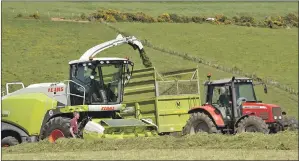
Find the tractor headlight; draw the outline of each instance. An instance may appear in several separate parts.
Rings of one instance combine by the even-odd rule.
[[[282,119],[282,116],[277,117],[280,119]]]
[[[274,116],[274,119],[277,119],[277,116]]]

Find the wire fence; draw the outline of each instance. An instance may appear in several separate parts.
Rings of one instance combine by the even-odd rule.
[[[277,88],[285,91],[293,95],[299,96],[298,95],[298,90],[296,90],[292,88],[287,85],[280,83],[278,81],[271,79],[262,78],[254,74],[247,73],[235,67],[232,68],[223,66],[218,64],[215,64],[210,61],[205,60],[201,58],[193,56],[188,53],[183,53],[167,49],[160,46],[153,45],[152,43],[147,40],[141,40],[144,46],[146,46],[155,50],[173,55],[178,56],[186,60],[192,61],[201,64],[206,65],[225,72],[238,75],[247,77],[252,79],[258,82],[262,82],[268,85],[271,85]],[[131,35],[126,32],[124,32],[106,22],[102,22],[105,24],[110,28],[117,32],[122,34],[126,36],[127,36]]]
[[[12,9],[10,13],[14,16],[19,17],[23,16],[27,16],[35,14],[37,14],[41,17],[39,18],[59,18],[76,19],[82,19],[82,16],[86,14],[83,12],[68,12],[62,11],[64,12],[56,11],[44,11],[36,10],[18,9]]]

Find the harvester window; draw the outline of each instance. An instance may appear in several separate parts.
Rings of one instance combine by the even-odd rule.
[[[120,101],[118,97],[119,97],[121,86],[121,76],[122,66],[118,65],[110,65],[108,66],[103,66],[102,68],[103,80],[105,85],[107,89],[106,89],[108,100],[110,100],[112,102]]]

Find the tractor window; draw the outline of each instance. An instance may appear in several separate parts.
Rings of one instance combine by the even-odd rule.
[[[216,104],[221,106],[224,107],[224,106],[227,107],[229,106],[230,96],[230,91],[228,86],[215,86],[213,89],[212,104],[215,105],[216,105]]]
[[[214,87],[213,92],[212,100],[212,104],[218,104],[218,100],[220,95],[220,87]]]
[[[243,97],[247,99],[247,101],[256,101],[256,98],[254,92],[253,85],[250,83],[251,84],[247,83],[244,83],[240,84],[236,84],[236,89],[237,99],[240,99],[238,98]]]

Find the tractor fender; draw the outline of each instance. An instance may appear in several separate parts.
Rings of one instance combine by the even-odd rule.
[[[202,112],[208,115],[212,120],[218,127],[224,127],[225,125],[224,121],[223,120],[222,116],[214,107],[208,106],[201,106],[199,107],[195,107],[189,110],[188,112],[189,114],[197,112]]]
[[[235,121],[234,127],[237,127],[239,122],[243,119],[252,115],[255,115],[255,113],[253,112],[249,113],[248,113],[239,118],[236,122]]]
[[[11,123],[6,122],[2,122],[1,120],[1,132],[3,134],[2,132],[7,131],[12,131],[18,133],[19,136],[22,141],[22,142],[27,141],[27,139],[29,136],[27,131],[25,130],[22,129],[24,128],[18,127],[18,126]]]

